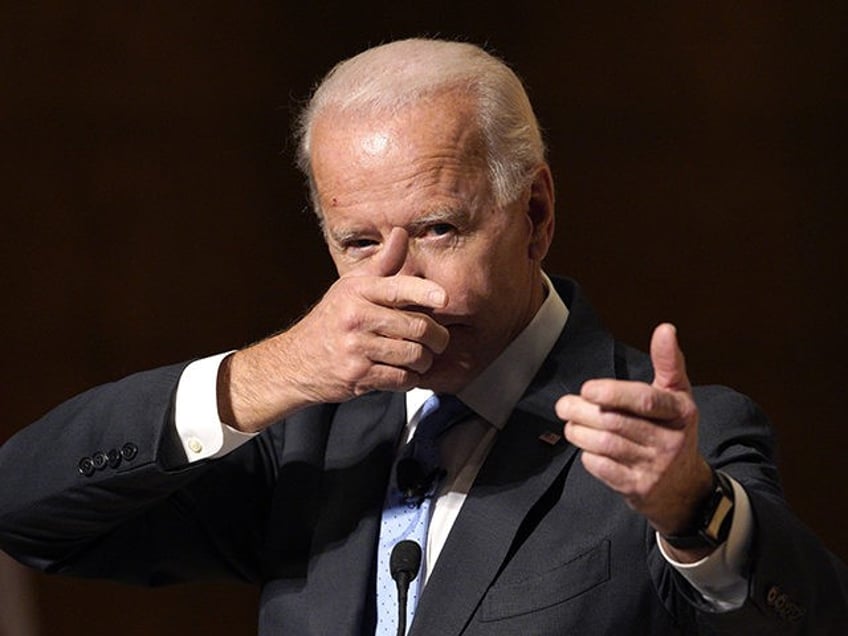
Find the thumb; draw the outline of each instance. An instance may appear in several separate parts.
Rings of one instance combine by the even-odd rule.
[[[650,353],[655,373],[653,386],[661,389],[691,391],[691,386],[686,371],[684,355],[679,346],[676,327],[669,323],[662,323],[655,329],[651,340]]]

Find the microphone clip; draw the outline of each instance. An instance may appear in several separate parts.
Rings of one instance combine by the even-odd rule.
[[[396,482],[404,503],[408,505],[420,506],[426,498],[434,496],[435,492],[435,486],[445,475],[446,471],[438,466],[427,472],[424,466],[419,461],[412,457],[404,457],[398,461],[396,468]]]

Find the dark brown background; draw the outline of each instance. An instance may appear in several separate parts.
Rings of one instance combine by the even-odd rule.
[[[677,322],[696,381],[727,383],[753,396],[773,417],[781,446],[780,461],[788,498],[801,516],[843,560],[848,554],[843,470],[846,436],[842,405],[846,375],[845,235],[846,167],[845,4],[713,1],[704,3],[562,3],[559,9],[524,3],[496,11],[491,3],[357,3],[341,1],[318,3],[92,3],[80,2],[4,3],[0,10],[0,198],[3,222],[2,439],[75,392],[134,371],[242,345],[284,325],[319,295],[333,277],[294,168],[288,126],[297,104],[330,64],[371,44],[410,34],[437,34],[486,44],[513,64],[526,81],[547,135],[558,189],[558,234],[546,268],[581,279],[611,329],[631,344],[646,347],[652,326],[662,319]],[[254,634],[256,593],[246,587],[201,585],[146,592],[103,583],[60,580],[34,577],[44,634]]]

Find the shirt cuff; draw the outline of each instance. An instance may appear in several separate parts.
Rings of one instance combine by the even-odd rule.
[[[748,593],[748,581],[744,572],[753,533],[753,522],[749,498],[744,489],[735,480],[730,479],[734,493],[734,508],[731,529],[727,540],[708,556],[694,563],[679,563],[669,556],[664,549],[658,532],[657,539],[660,550],[667,562],[675,568],[701,595],[717,611],[728,611],[737,609],[744,604]]]
[[[183,371],[178,383],[175,402],[175,422],[177,433],[189,463],[225,455],[255,436],[257,433],[243,433],[222,422],[219,417],[217,405],[217,380],[220,364],[232,351],[193,361]]]

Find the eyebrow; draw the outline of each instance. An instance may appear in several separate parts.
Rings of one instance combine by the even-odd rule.
[[[468,211],[464,208],[448,207],[438,208],[417,217],[407,225],[411,235],[427,226],[440,223],[448,223],[459,226],[467,223],[470,215]]]
[[[361,229],[349,228],[333,229],[325,228],[325,233],[329,239],[341,246],[351,240],[361,237],[363,233]]]

